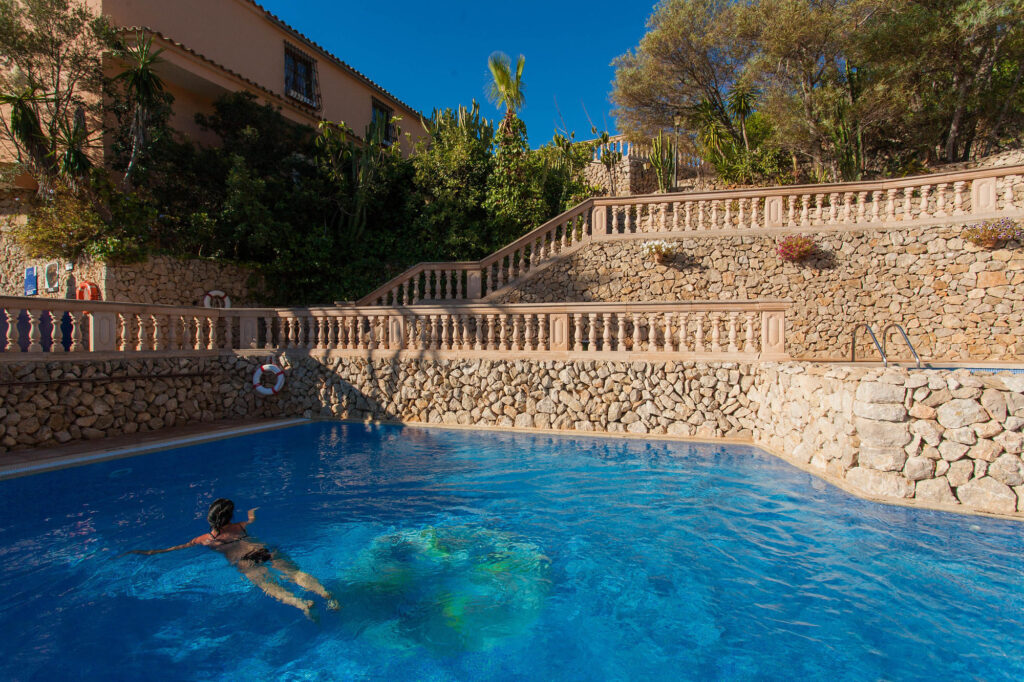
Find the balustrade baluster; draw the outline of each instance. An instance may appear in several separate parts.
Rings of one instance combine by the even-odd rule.
[[[862,223],[866,222],[866,212],[867,206],[866,204],[868,192],[859,192],[857,195],[857,215],[856,222],[863,224]]]
[[[678,338],[677,349],[679,353],[687,352],[688,348],[687,340],[688,328],[688,314],[684,312],[677,314],[678,324]]]
[[[676,232],[679,228],[679,202],[675,201],[671,202],[672,210],[672,230]]]
[[[710,229],[718,229],[718,216],[719,200],[711,200],[711,208],[710,225]]]
[[[577,352],[582,351],[583,316],[579,313],[573,313],[572,318],[574,323],[573,344],[573,350]]]
[[[732,203],[734,203],[730,200],[724,200],[724,208],[723,229],[732,229]]]
[[[317,333],[316,345],[315,347],[320,350],[324,350],[328,348],[326,318],[322,317],[315,318]]]
[[[203,324],[203,319],[197,315],[192,318],[195,326],[196,332],[195,350],[204,350],[207,344],[205,332],[205,328]]]
[[[936,204],[935,217],[944,217],[948,215],[945,210],[946,202],[946,194],[948,186],[948,183],[939,183],[936,188]]]
[[[697,353],[704,353],[704,345],[703,341],[704,337],[704,321],[706,317],[706,313],[702,312],[698,312],[695,316],[696,320],[694,351]]]
[[[633,223],[633,208],[631,205],[625,206],[625,233],[634,233],[635,231]]]
[[[375,350],[383,345],[383,339],[381,339],[379,335],[380,329],[380,322],[383,318],[385,320],[388,318],[375,315],[370,315],[367,317],[368,327],[368,350],[372,351]]]
[[[747,198],[740,198],[738,201],[738,210],[737,227],[741,229],[745,228],[746,210]]]
[[[829,223],[834,225],[838,222],[839,202],[839,193],[829,193]]]
[[[843,195],[842,222],[846,224],[852,223],[853,213],[853,208],[852,204],[854,195],[852,192],[844,192]]]
[[[524,314],[524,340],[523,347],[525,351],[529,352],[535,350],[534,338],[533,337],[535,315],[531,314]]]
[[[647,341],[646,352],[657,352],[657,332],[658,328],[657,323],[657,313],[649,313],[647,317]]]
[[[617,328],[616,345],[616,350],[623,353],[626,349],[625,339],[626,341],[626,323],[625,314],[621,313],[616,313]]]
[[[84,350],[82,335],[82,324],[84,319],[85,313],[81,313],[69,312],[70,334],[70,341],[69,352],[75,353]]]
[[[19,341],[18,321],[20,316],[20,310],[5,309],[4,313],[6,317],[7,327],[5,352],[21,352]]]
[[[611,349],[611,315],[608,313],[602,313],[601,316],[603,328],[602,333],[602,340],[601,351],[607,351]]]
[[[667,223],[668,203],[659,203],[660,213],[660,221],[659,230],[663,232],[666,231]]]
[[[64,312],[52,310],[50,311],[52,326],[50,353],[65,353],[64,345],[69,339],[69,334],[65,334],[64,329]]]
[[[672,313],[663,313],[663,351],[670,353],[674,351],[673,337],[672,332]]]
[[[686,201],[684,203],[685,217],[684,228],[688,231],[692,229],[692,219],[691,212],[692,202]]]
[[[128,352],[131,347],[131,339],[129,327],[130,327],[129,317],[127,313],[118,314],[118,318],[120,323],[120,338],[117,346],[119,351],[124,352]],[[30,313],[30,322],[32,319]]]
[[[963,215],[965,213],[963,206],[964,191],[967,183],[964,181],[959,181],[954,183],[953,214],[955,216]]]
[[[896,198],[898,190],[894,188],[887,189],[887,211],[886,215],[889,222],[895,221],[896,217]]]
[[[549,319],[548,314],[542,313],[538,315],[537,325],[538,323],[538,338],[537,351],[550,351],[549,340]]]
[[[921,187],[920,218],[924,218],[931,217],[931,213],[929,209],[929,204],[931,185],[924,185]]]
[[[597,313],[588,313],[588,351],[593,352],[597,351],[598,330],[597,321]]]
[[[796,202],[797,198],[796,195],[789,195],[786,197],[787,203],[787,218],[786,225],[787,227],[795,225],[796,213]]]
[[[729,315],[728,338],[728,353],[738,353],[737,339],[738,331],[737,326],[738,312],[731,312]]]
[[[875,190],[871,192],[871,200],[872,206],[870,222],[874,223],[880,221],[880,216],[883,199],[883,192]]]
[[[518,351],[522,349],[520,342],[521,325],[520,321],[521,315],[514,314],[516,315],[511,315],[512,324],[510,349],[513,351]]]
[[[498,316],[499,326],[499,340],[498,351],[508,351],[507,326],[508,314],[501,314]]]
[[[640,352],[642,348],[642,316],[638,314],[632,314],[631,316],[633,324],[632,351],[633,353]]]
[[[806,226],[810,225],[810,205],[811,195],[805,194],[801,196],[800,226]]]
[[[744,314],[745,320],[745,340],[743,352],[747,354],[752,354],[755,352],[754,341],[754,321],[755,317],[753,312],[748,312]]]
[[[208,337],[207,350],[217,350],[219,347],[219,341],[217,325],[218,318],[212,315],[206,318],[208,329]]]
[[[705,229],[705,213],[704,208],[706,202],[702,200],[697,200],[697,229],[701,230]]]
[[[813,222],[814,225],[820,225],[825,223],[824,202],[825,194],[821,193],[817,193],[815,196],[815,206]]]
[[[146,335],[145,322],[142,314],[137,314],[133,316],[135,324],[137,328],[137,335],[135,347],[135,352],[141,352],[146,350]]]
[[[751,201],[751,228],[756,228],[760,227],[759,206],[761,199],[758,197],[753,197]]]
[[[42,313],[36,314],[31,309],[26,309],[29,322],[29,341],[28,352],[43,352],[42,342],[40,318]]]
[[[911,186],[904,189],[903,220],[908,221],[913,219],[912,210],[912,199],[914,190]]]
[[[720,326],[721,318],[721,313],[715,312],[710,315],[711,331],[711,351],[714,353],[718,353],[722,351],[721,340],[721,330]]]

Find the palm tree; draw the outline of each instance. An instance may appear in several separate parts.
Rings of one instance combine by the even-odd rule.
[[[131,186],[131,176],[149,141],[149,122],[156,108],[165,99],[163,80],[156,74],[154,66],[163,61],[159,56],[164,49],[152,50],[152,37],[137,34],[134,44],[123,48],[118,55],[127,63],[127,68],[113,80],[125,83],[127,100],[132,108],[132,117],[130,131],[132,143],[130,158],[124,177],[125,184]]]
[[[735,84],[730,90],[728,94],[728,108],[731,114],[739,119],[744,147],[749,152],[749,144],[747,135],[746,122],[747,118],[753,113],[759,91],[754,88],[744,84]]]
[[[488,87],[488,99],[498,107],[505,106],[505,116],[501,124],[501,130],[507,134],[511,129],[518,110],[523,106],[525,98],[525,86],[522,79],[525,57],[519,54],[513,74],[511,59],[507,54],[500,52],[495,52],[488,58],[488,66],[491,73],[492,79]]]
[[[31,82],[14,82],[14,90],[0,94],[0,104],[10,106],[10,133],[14,140],[24,152],[30,163],[40,175],[49,178],[53,175],[53,165],[50,150],[50,142],[42,128],[36,105],[51,100],[47,96],[38,93],[39,87]],[[41,191],[45,182],[40,182]]]

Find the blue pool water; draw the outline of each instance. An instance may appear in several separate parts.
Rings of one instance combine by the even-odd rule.
[[[468,680],[811,679],[815,680],[1024,679],[1024,537],[1015,523],[873,504],[856,499],[758,450],[747,447],[325,423],[314,423],[274,432],[0,482],[0,680],[174,680]],[[233,497],[240,511],[260,506],[252,534],[285,552],[338,596],[345,608],[333,613],[317,600],[318,623],[260,593],[217,553],[199,547],[155,556],[116,556],[127,549],[173,546],[205,531],[205,507],[217,496]]]

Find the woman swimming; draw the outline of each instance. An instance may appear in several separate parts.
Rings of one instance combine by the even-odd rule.
[[[247,578],[270,596],[284,603],[300,609],[308,618],[314,601],[302,599],[284,588],[275,580],[267,567],[272,567],[285,579],[326,599],[329,609],[338,609],[338,604],[316,578],[302,571],[292,562],[249,536],[246,529],[248,525],[254,522],[256,508],[250,509],[244,522],[232,523],[234,504],[231,500],[219,498],[210,505],[207,518],[212,530],[183,544],[159,550],[133,550],[127,553],[146,555],[163,553],[200,545],[205,546],[222,554]]]

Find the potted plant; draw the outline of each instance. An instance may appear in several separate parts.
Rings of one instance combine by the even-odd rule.
[[[992,219],[971,225],[963,230],[962,237],[977,246],[988,249],[997,248],[1007,241],[1024,241],[1024,230],[1019,223],[1007,217],[996,219]]]
[[[795,262],[803,260],[815,252],[816,248],[816,244],[811,237],[802,235],[793,235],[782,238],[777,244],[777,254],[781,260],[791,262]]]
[[[649,257],[653,256],[657,263],[663,264],[671,260],[676,255],[679,245],[662,240],[644,242],[642,246],[642,251],[644,255]]]

